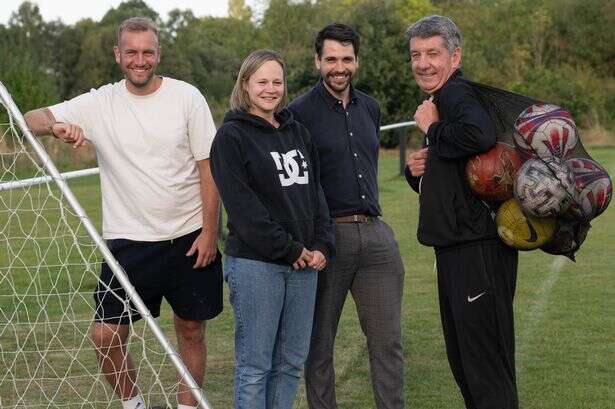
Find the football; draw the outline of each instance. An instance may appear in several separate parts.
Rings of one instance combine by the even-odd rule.
[[[574,255],[584,241],[591,226],[588,222],[572,221],[563,219],[559,219],[553,236],[551,240],[540,248],[547,253],[555,255],[564,255],[574,261],[575,261]]]
[[[517,200],[513,198],[503,203],[498,210],[496,216],[496,221],[498,234],[504,243],[520,250],[532,250],[540,247],[549,241],[552,237],[554,233],[556,225],[556,218],[539,218],[525,214]]]
[[[573,158],[564,163],[571,170],[573,178],[575,190],[573,200],[569,209],[566,213],[566,217],[575,219],[588,221],[600,215],[609,205],[612,195],[612,183],[606,170],[594,161],[590,159],[582,158]]]
[[[493,148],[488,151],[475,156],[468,160],[466,167],[466,174],[469,185],[474,192],[484,199],[496,201],[504,201],[513,197],[514,182],[516,174],[522,163],[518,154],[513,146],[498,142]]]
[[[514,124],[514,142],[524,160],[535,157],[544,158],[550,158],[554,157],[562,159],[575,147],[578,141],[578,136],[576,126],[569,112],[555,105],[545,104],[537,104],[529,107],[520,114]]]
[[[524,210],[537,217],[556,217],[567,210],[573,198],[574,192],[572,174],[570,170],[558,160],[552,159],[530,159],[523,164],[519,170],[516,177],[514,193]]]

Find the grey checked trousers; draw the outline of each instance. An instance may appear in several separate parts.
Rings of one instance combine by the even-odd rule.
[[[333,363],[334,343],[341,312],[349,290],[356,304],[361,328],[366,337],[374,398],[378,409],[399,409],[404,407],[403,390],[403,357],[401,341],[401,306],[403,291],[404,269],[392,229],[380,219],[368,222],[336,224],[336,253],[325,270],[319,272],[316,303],[310,350],[305,369],[307,399],[310,409],[336,409],[335,378]]]

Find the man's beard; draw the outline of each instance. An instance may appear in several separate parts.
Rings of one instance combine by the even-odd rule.
[[[143,88],[149,84],[152,80],[154,76],[154,72],[151,72],[144,80],[136,82],[131,79],[130,76],[126,76],[126,78],[131,84],[137,88]]]
[[[352,74],[348,73],[344,73],[345,75],[345,80],[343,84],[344,85],[341,85],[337,82],[336,82],[334,78],[336,76],[331,74],[330,75],[326,75],[324,79],[326,83],[333,91],[338,92],[342,92],[349,88],[351,84],[352,80]]]
[[[149,67],[146,76],[141,80],[134,80],[138,76],[134,73],[133,73],[131,68],[127,68],[123,70],[124,76],[128,82],[136,88],[143,88],[147,86],[152,80],[155,74],[154,67]]]

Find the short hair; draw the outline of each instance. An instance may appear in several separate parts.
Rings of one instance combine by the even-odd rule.
[[[412,38],[418,37],[424,39],[436,36],[440,36],[443,38],[445,47],[452,53],[456,49],[461,47],[462,36],[459,30],[453,21],[448,17],[437,15],[430,15],[432,16],[423,17],[408,28],[405,35],[408,45]]]
[[[259,49],[249,54],[243,61],[237,76],[237,78],[230,97],[230,109],[248,112],[251,106],[251,103],[248,92],[244,89],[244,85],[257,70],[265,63],[269,61],[275,61],[282,67],[284,84],[284,92],[281,100],[276,107],[275,113],[280,112],[286,105],[288,100],[286,82],[286,66],[281,56],[275,51],[268,49]]]
[[[355,57],[358,57],[359,53],[360,41],[358,33],[352,27],[339,23],[333,23],[323,28],[316,36],[314,45],[315,47],[315,51],[319,58],[322,56],[322,51],[325,40],[335,40],[345,45],[350,44],[353,46]]]
[[[119,25],[117,33],[117,45],[119,46],[121,37],[124,31],[133,32],[139,32],[152,31],[155,35],[158,41],[158,28],[154,22],[150,18],[144,17],[132,17],[125,20]]]

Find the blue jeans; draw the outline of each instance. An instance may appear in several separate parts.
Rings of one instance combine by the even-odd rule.
[[[227,256],[224,263],[224,276],[230,287],[230,301],[233,307],[235,316],[235,409],[291,409],[294,402],[302,369],[308,353],[313,319],[317,281],[318,274],[311,268],[295,270],[290,266],[286,266],[247,259]]]

